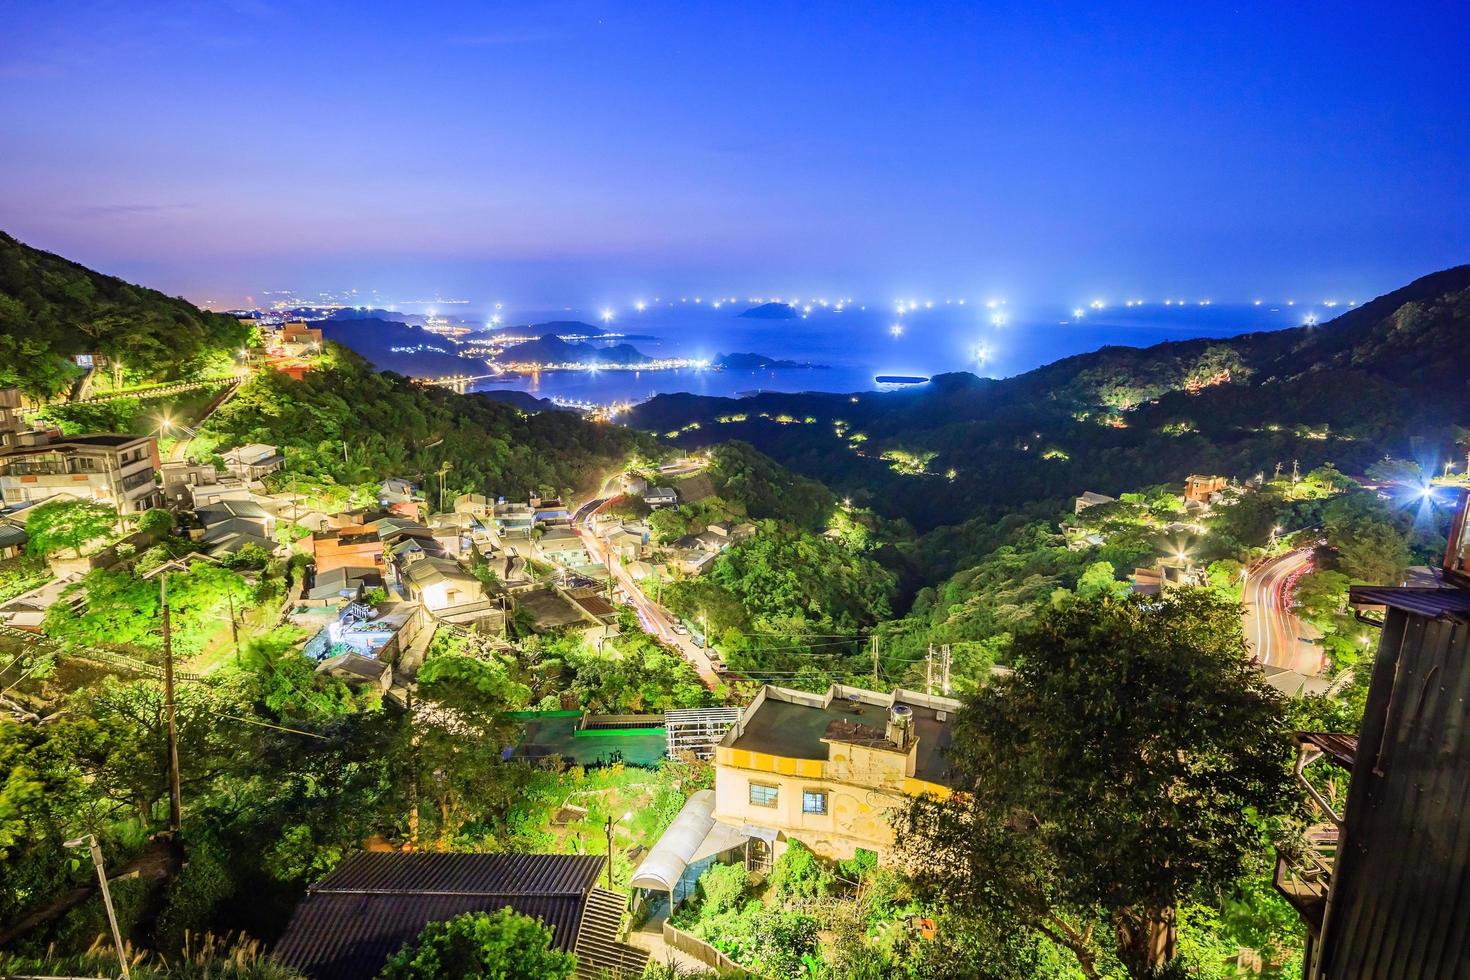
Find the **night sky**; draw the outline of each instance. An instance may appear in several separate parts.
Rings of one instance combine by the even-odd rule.
[[[658,290],[889,296],[949,294],[1203,296],[1369,295],[1470,257],[1470,3],[1053,4],[661,3],[294,5],[245,1],[218,5],[0,3],[0,228],[36,245],[199,301],[229,304],[266,289],[374,289],[399,301],[432,294],[524,303],[602,304]]]

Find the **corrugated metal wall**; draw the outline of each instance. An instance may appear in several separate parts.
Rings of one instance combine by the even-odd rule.
[[[1401,980],[1470,980],[1470,626],[1390,610],[1384,627],[1348,797],[1345,837],[1333,883],[1315,976],[1337,980],[1376,978]]]

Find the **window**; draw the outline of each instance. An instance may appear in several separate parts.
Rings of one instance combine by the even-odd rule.
[[[818,790],[804,790],[802,798],[802,810],[803,814],[825,815],[827,811],[827,792]]]
[[[778,795],[778,787],[770,785],[751,782],[749,786],[749,802],[753,805],[768,807],[776,806]]]

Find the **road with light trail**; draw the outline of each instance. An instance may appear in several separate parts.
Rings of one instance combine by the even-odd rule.
[[[1314,630],[1294,613],[1294,592],[1297,580],[1312,568],[1312,548],[1302,548],[1265,561],[1248,569],[1243,589],[1245,609],[1244,626],[1247,642],[1253,653],[1263,665],[1285,668],[1304,675],[1315,676],[1321,671],[1321,649],[1308,641]]]

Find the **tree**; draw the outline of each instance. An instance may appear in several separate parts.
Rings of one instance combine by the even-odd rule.
[[[138,519],[136,527],[139,532],[151,534],[156,538],[160,538],[172,533],[176,525],[173,515],[163,508],[151,508],[143,513]]]
[[[63,548],[72,548],[77,558],[82,558],[82,548],[91,542],[111,535],[117,520],[117,513],[109,506],[80,498],[62,497],[44,502],[27,512],[26,529],[29,539],[28,548],[35,554],[48,556]]]
[[[444,977],[479,978],[486,980],[559,980],[570,977],[576,963],[572,954],[551,947],[552,931],[535,919],[515,912],[508,907],[495,912],[464,913],[446,922],[430,922],[416,939],[390,958],[378,975],[379,980],[437,980]]]
[[[1099,960],[1110,948],[1133,977],[1149,977],[1176,957],[1176,907],[1191,895],[1228,888],[1260,845],[1260,821],[1284,815],[1294,807],[1284,703],[1248,662],[1237,606],[1200,589],[1153,599],[1097,597],[1050,609],[1013,643],[1017,671],[976,692],[956,719],[951,756],[958,792],[946,802],[927,797],[912,804],[901,834],[921,887],[999,929],[1019,928],[1046,936],[1074,954],[1085,976],[1100,976]],[[1112,944],[1101,941],[1099,923],[1114,936]]]

